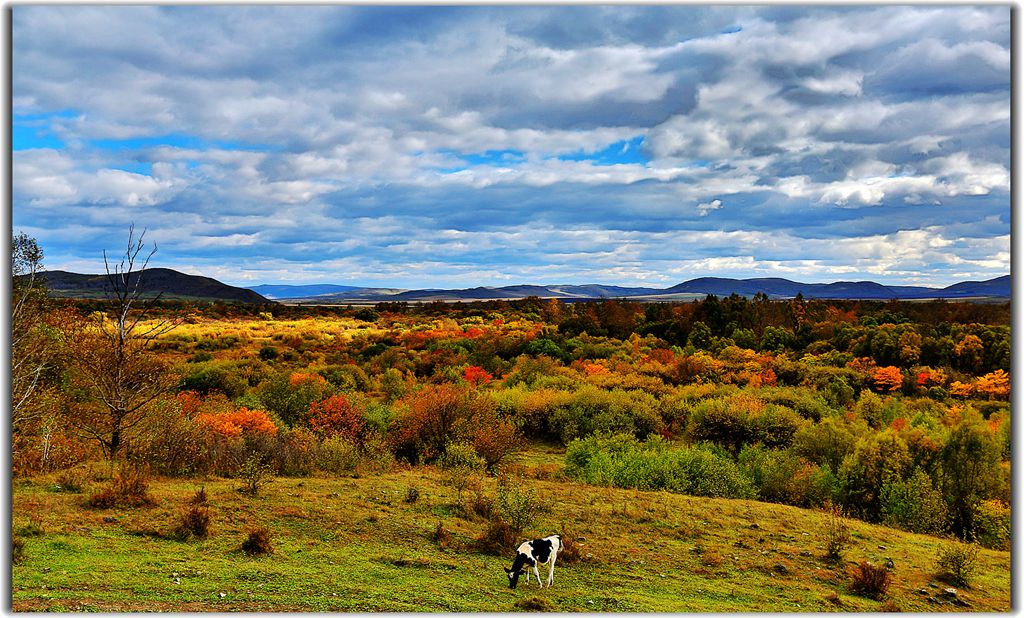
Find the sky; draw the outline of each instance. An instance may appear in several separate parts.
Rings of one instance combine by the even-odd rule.
[[[150,264],[208,276],[234,285],[324,283],[412,288],[588,283],[666,287],[696,277],[782,277],[805,282],[856,280],[938,286],[1010,273],[1010,6],[488,6],[16,6],[12,8],[13,228],[39,240],[49,270],[102,273],[102,251],[119,252],[133,222],[158,249]]]

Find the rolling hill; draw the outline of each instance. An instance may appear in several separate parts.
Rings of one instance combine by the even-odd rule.
[[[220,301],[246,303],[269,303],[268,299],[249,289],[230,286],[212,278],[194,275],[190,275],[166,268],[151,268],[133,274],[129,281],[130,286],[134,284],[140,274],[145,297],[155,297],[158,293],[163,300],[185,300]],[[54,296],[76,298],[105,298],[109,285],[105,275],[95,274],[80,274],[56,270],[43,272],[38,275],[44,280],[50,294]]]

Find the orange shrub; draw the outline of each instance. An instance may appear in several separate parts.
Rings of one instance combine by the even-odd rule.
[[[1009,375],[1001,369],[995,371],[978,378],[974,385],[974,389],[977,394],[991,399],[994,398],[1004,399],[1009,397],[1010,389]]]
[[[182,414],[185,418],[192,419],[199,413],[203,402],[203,398],[201,394],[194,391],[184,391],[178,393],[175,398],[180,408]]]
[[[965,398],[970,397],[974,391],[974,386],[969,383],[965,383],[958,381],[954,381],[950,386],[949,391],[951,395]]]
[[[244,433],[262,434],[270,436],[277,434],[277,428],[267,413],[259,410],[252,410],[243,407],[233,411],[220,413],[203,413],[198,416],[197,422],[208,427],[214,432],[225,437],[231,437],[238,436]]]
[[[892,366],[875,368],[872,378],[876,388],[881,391],[886,391],[890,392],[898,390],[902,384],[902,374],[898,367]]]
[[[361,442],[365,427],[365,420],[359,410],[354,407],[345,395],[338,394],[321,401],[315,401],[310,404],[309,417],[310,428],[321,437],[341,436],[351,441]]]
[[[314,384],[318,385],[322,384],[326,385],[326,379],[317,374],[302,372],[293,372],[289,378],[289,384],[293,389],[308,384]]]

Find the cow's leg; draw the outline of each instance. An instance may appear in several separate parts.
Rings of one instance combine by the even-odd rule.
[[[549,570],[548,587],[551,587],[553,580],[553,576],[555,565],[556,559],[556,555],[552,554]]]
[[[543,588],[543,583],[541,579],[539,574],[539,570],[537,565],[536,562],[533,568],[534,573],[538,581],[539,586]]]

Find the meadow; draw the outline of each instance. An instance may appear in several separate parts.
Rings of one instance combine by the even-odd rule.
[[[14,610],[375,611],[1003,611],[1009,610],[1009,304],[709,299],[690,303],[520,301],[337,308],[163,304],[138,317],[138,332],[158,333],[136,347],[131,393],[153,393],[143,404],[117,418],[102,396],[90,358],[104,358],[101,332],[117,317],[107,304],[85,300],[50,305],[40,333],[51,352],[42,384],[13,434]],[[508,588],[504,571],[518,542],[556,532],[569,540],[551,588]]]

